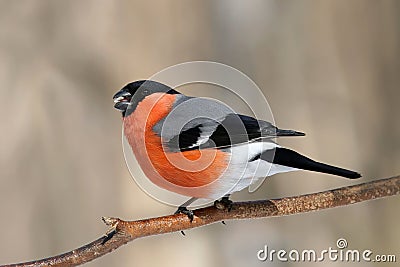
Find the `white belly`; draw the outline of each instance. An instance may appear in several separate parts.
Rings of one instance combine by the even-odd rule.
[[[254,142],[251,143],[234,146],[230,148],[231,158],[227,169],[217,181],[214,181],[219,184],[215,187],[216,189],[209,198],[216,199],[223,197],[225,195],[240,191],[266,177],[279,173],[293,171],[298,169],[270,163],[260,159],[252,160],[255,156],[266,150],[272,149],[279,146],[277,144],[270,142]]]

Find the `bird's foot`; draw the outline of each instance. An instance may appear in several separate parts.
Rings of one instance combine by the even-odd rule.
[[[184,206],[180,206],[174,214],[181,214],[179,213],[187,215],[190,221],[191,222],[192,222],[194,218],[194,214],[193,211],[188,209]]]
[[[222,197],[221,200],[217,200],[214,202],[214,206],[218,209],[223,210],[231,211],[233,205],[233,201],[230,200],[229,197],[225,196],[226,197]]]

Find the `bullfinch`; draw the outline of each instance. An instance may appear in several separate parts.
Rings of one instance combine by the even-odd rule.
[[[195,200],[201,198],[211,199],[221,203],[228,208],[232,203],[229,199],[230,194],[244,189],[268,176],[280,173],[298,170],[306,170],[330,174],[352,179],[362,177],[359,173],[315,161],[292,150],[279,145],[274,141],[276,137],[291,136],[304,136],[304,133],[292,130],[279,129],[269,122],[236,113],[226,105],[214,99],[186,96],[166,85],[155,81],[147,80],[141,80],[130,83],[125,86],[113,96],[114,107],[122,112],[124,134],[143,172],[150,181],[162,188],[191,198],[179,207],[176,213],[186,214],[192,221],[194,213],[186,208]]]

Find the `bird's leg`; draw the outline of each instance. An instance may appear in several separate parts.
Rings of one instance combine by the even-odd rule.
[[[187,209],[187,205],[188,206],[196,200],[198,199],[196,198],[190,198],[189,200],[184,203],[180,206],[179,206],[177,210],[174,214],[177,214],[181,213],[187,215],[191,223],[193,221],[194,215],[192,210]],[[184,231],[181,231],[181,233],[184,237],[185,235]]]
[[[187,209],[187,205],[188,206],[196,200],[198,199],[196,198],[190,198],[189,200],[184,203],[180,206],[179,206],[177,210],[174,214],[178,214],[181,213],[187,215],[191,223],[193,221],[194,215],[192,210]]]
[[[228,212],[231,211],[233,203],[234,202],[229,199],[230,195],[231,194],[228,194],[221,198],[221,200],[217,200],[214,202],[214,206],[218,209],[222,210],[226,209]]]

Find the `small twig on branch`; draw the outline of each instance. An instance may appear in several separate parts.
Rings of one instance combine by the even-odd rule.
[[[85,263],[102,256],[135,239],[152,235],[168,233],[186,230],[225,220],[259,218],[277,216],[281,216],[320,210],[330,208],[348,205],[374,199],[400,194],[400,176],[390,178],[383,179],[351,186],[305,195],[278,199],[233,203],[232,209],[228,212],[227,210],[220,210],[214,207],[208,207],[194,210],[194,219],[192,223],[189,220],[186,215],[179,214],[135,221],[126,221],[116,218],[103,218],[104,222],[111,227],[107,234],[89,244],[64,254],[40,260],[23,263],[8,265],[4,265],[0,267],[23,266],[76,266]]]

